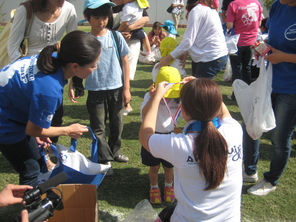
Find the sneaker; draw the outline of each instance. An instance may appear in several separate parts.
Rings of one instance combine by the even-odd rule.
[[[165,202],[170,203],[174,202],[175,201],[174,188],[175,187],[165,187],[164,190],[164,198]]]
[[[129,160],[130,159],[126,156],[121,154],[119,155],[113,159],[115,160],[113,161],[120,162],[128,162]]]
[[[128,109],[130,110],[126,109],[123,111],[123,115],[126,116],[133,110],[132,108]]]
[[[255,174],[251,175],[249,175],[244,172],[243,173],[243,182],[250,183],[254,183],[258,181],[258,176],[257,171]]]
[[[264,179],[263,179],[255,185],[248,189],[247,192],[250,194],[257,196],[262,196],[266,195],[271,192],[275,190],[276,188],[276,186],[274,186],[270,183]]]
[[[107,170],[106,176],[110,176],[114,175],[114,172],[110,161],[104,164],[109,165],[111,166],[108,171]]]
[[[161,199],[161,193],[159,187],[158,189],[156,188],[151,188],[150,191],[150,203],[155,204],[161,204],[162,200]]]

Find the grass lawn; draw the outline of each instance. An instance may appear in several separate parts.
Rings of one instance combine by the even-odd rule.
[[[98,189],[99,218],[101,222],[113,222],[120,221],[127,217],[136,205],[141,200],[149,198],[149,187],[148,168],[140,163],[140,144],[138,140],[138,133],[140,125],[140,106],[147,88],[152,84],[151,71],[154,65],[147,65],[139,63],[135,77],[131,84],[132,101],[131,103],[133,110],[129,115],[124,117],[124,127],[123,134],[122,153],[128,156],[131,160],[127,163],[113,163],[114,173],[113,177],[106,177]],[[296,139],[295,134],[292,143],[292,153],[287,168],[281,178],[276,191],[264,197],[257,197],[246,194],[246,190],[253,184],[244,184],[242,191],[242,221],[248,222],[251,221],[261,222],[272,221],[296,221],[295,206],[296,190],[295,192],[296,177],[296,158],[295,160]],[[64,125],[68,125],[77,122],[83,124],[89,125],[88,115],[85,104],[86,96],[80,98],[78,104],[71,103],[67,97],[67,92],[68,86],[66,86],[64,97]],[[231,101],[226,97],[232,93],[231,83],[223,81],[223,71],[213,79],[219,84],[223,94],[223,100],[231,112],[232,116],[240,122],[243,121],[235,101]],[[261,143],[261,150],[259,164],[259,177],[262,178],[262,174],[269,168],[269,164],[273,150],[270,140],[270,133],[266,133],[262,136]],[[0,153],[0,191],[9,183],[18,184],[18,176],[4,157]],[[12,206],[0,209],[0,222],[6,222],[13,221],[14,216],[20,211],[20,206]],[[78,150],[89,157],[89,145],[91,141],[90,135],[86,133],[78,141]],[[60,137],[60,143],[68,147],[70,140],[68,137]],[[160,173],[159,184],[163,188],[164,182],[163,169]],[[169,204],[162,204],[159,206],[153,206],[158,213]],[[190,62],[188,59],[187,66],[187,74],[191,75],[190,68]],[[88,32],[89,27],[84,26],[79,28]],[[183,35],[185,29],[179,29],[181,36]],[[179,125],[182,127],[185,123],[181,121]],[[145,28],[146,33],[152,28]],[[181,37],[177,39],[180,41]]]

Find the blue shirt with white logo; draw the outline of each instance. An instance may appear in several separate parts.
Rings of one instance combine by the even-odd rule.
[[[0,143],[5,144],[14,144],[22,140],[26,137],[25,129],[26,125],[29,120],[34,124],[42,128],[49,128],[54,114],[56,110],[62,103],[63,90],[64,86],[68,82],[64,78],[63,72],[61,68],[54,74],[44,74],[36,67],[37,55],[29,57],[25,57],[1,69],[0,70]]]

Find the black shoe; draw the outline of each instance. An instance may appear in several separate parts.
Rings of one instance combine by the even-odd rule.
[[[106,176],[112,176],[114,173],[111,163],[112,162],[107,162],[104,164],[109,165],[110,165],[110,167],[106,174]]]
[[[112,167],[110,168],[109,169],[106,174],[105,176],[110,176],[114,175],[114,172]]]
[[[129,158],[128,157],[121,154],[121,155],[118,156],[114,158],[114,161],[119,162],[128,162],[129,160]]]

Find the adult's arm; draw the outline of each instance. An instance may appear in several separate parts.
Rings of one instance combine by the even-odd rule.
[[[143,17],[134,23],[128,26],[123,30],[126,32],[128,32],[139,29],[145,26],[145,24],[149,22],[149,16],[143,16]]]
[[[68,136],[75,139],[79,138],[83,133],[88,131],[88,130],[85,125],[77,124],[79,123],[68,125],[70,126],[52,127],[52,126],[47,129],[39,127],[30,121],[28,121],[26,128],[26,134],[30,136],[43,138],[42,139],[40,139],[44,141],[47,140],[47,137],[64,136]]]
[[[296,63],[296,54],[288,53],[286,53],[282,51],[276,49],[271,46],[272,53],[263,58],[269,61],[273,64],[277,64],[281,62],[283,62]]]
[[[14,18],[12,25],[11,23],[11,28],[7,47],[11,63],[21,57],[21,53],[19,51],[19,47],[24,38],[26,26],[26,19],[27,15],[25,7],[22,5],[17,8]]]

